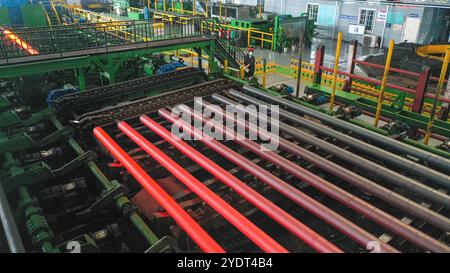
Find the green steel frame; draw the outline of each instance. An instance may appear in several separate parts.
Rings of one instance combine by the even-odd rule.
[[[164,33],[169,33],[158,38],[154,36],[155,30],[149,30],[148,23],[142,24],[126,22],[126,26],[132,28],[123,28],[123,24],[115,22],[100,24],[102,29],[108,33],[110,28],[115,32],[119,31],[125,37],[124,30],[133,40],[122,40],[117,44],[118,50],[105,39],[108,35],[104,34],[100,45],[96,44],[92,47],[85,49],[81,47],[67,48],[63,51],[56,47],[48,48],[39,54],[25,57],[18,54],[3,53],[3,61],[9,64],[0,65],[0,79],[7,79],[71,69],[78,80],[80,89],[86,89],[85,74],[86,69],[97,68],[109,79],[110,83],[115,83],[117,74],[125,61],[148,56],[152,54],[183,49],[194,49],[201,57],[202,51],[210,57],[210,71],[213,75],[217,71],[218,67],[213,61],[215,45],[214,39],[206,38],[207,34],[202,31],[190,30],[179,30],[187,27],[186,23],[175,27],[173,22],[169,23],[159,23],[160,29],[164,29]],[[47,33],[51,28],[33,28],[14,32],[19,36],[25,33],[43,32]],[[201,21],[194,20],[190,28],[198,28],[197,22],[201,23]],[[94,29],[99,29],[98,24],[89,24]],[[15,63],[17,59],[28,61],[23,63]],[[64,43],[61,39],[56,43]],[[59,27],[63,33],[64,27]],[[0,55],[0,64],[2,59]],[[9,54],[8,58],[4,57]]]

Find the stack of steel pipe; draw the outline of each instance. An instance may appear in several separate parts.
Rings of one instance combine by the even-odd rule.
[[[143,126],[132,125],[122,121],[117,124],[122,140],[125,136],[146,154],[202,200],[227,221],[264,252],[281,252],[296,251],[278,241],[280,237],[267,234],[266,224],[278,225],[316,252],[371,251],[386,252],[417,251],[450,252],[450,246],[440,239],[450,231],[450,221],[448,214],[450,199],[446,192],[450,185],[450,179],[444,171],[449,169],[450,161],[443,158],[369,131],[349,123],[296,104],[286,99],[265,94],[256,89],[244,86],[244,93],[231,89],[223,95],[214,94],[203,102],[203,109],[215,113],[219,108],[224,119],[220,122],[185,105],[176,106],[193,119],[188,121],[170,113],[169,108],[162,108],[157,112],[161,118],[161,122],[146,115],[139,117]],[[113,156],[156,200],[204,252],[223,252],[222,247],[171,197],[101,128],[95,128],[94,134]],[[282,134],[278,136],[228,115],[223,108],[210,105],[211,101],[234,106],[241,104],[258,106],[276,104],[281,106],[279,127]],[[165,153],[165,149],[177,150],[201,171],[203,179],[208,176],[222,183],[220,189],[228,188],[250,207],[255,207],[266,221],[255,221],[248,218],[218,192],[216,187],[209,187],[176,158]],[[263,150],[261,142],[249,139],[247,135],[258,135],[265,140],[277,137],[279,141],[278,151]],[[331,239],[318,227],[327,226],[344,236],[346,242],[353,242],[354,247]],[[192,137],[193,141],[184,140],[173,134],[166,127],[174,124],[181,125],[184,133]],[[200,124],[212,126],[216,135],[225,136],[220,139],[215,139],[193,126]],[[260,188],[247,184],[244,174],[265,185],[264,196]],[[279,193],[284,202],[279,203],[266,194],[266,189]],[[233,132],[228,124],[246,128],[244,132]],[[319,226],[311,225],[310,219],[321,219]],[[264,168],[264,163],[275,167],[276,173]],[[385,241],[383,234],[399,239]],[[234,166],[242,172],[230,172],[230,166]],[[414,221],[402,221],[401,216],[410,218]],[[272,126],[268,119],[258,121]],[[203,145],[192,145],[197,138]],[[155,141],[166,143],[156,148]],[[209,156],[214,154],[214,160],[206,156],[206,150]],[[307,117],[322,121],[317,123]],[[222,139],[232,140],[233,145]],[[299,214],[295,211],[308,212]]]
[[[215,130],[227,134],[228,139],[234,139],[234,141],[261,157],[276,164],[286,171],[296,176],[300,179],[315,187],[319,190],[346,205],[350,208],[366,216],[382,226],[386,227],[391,231],[409,240],[415,244],[427,250],[438,252],[445,252],[450,251],[448,247],[426,234],[403,223],[394,217],[382,211],[362,200],[314,174],[304,169],[276,153],[269,151],[264,152],[258,144],[249,140],[242,140],[238,137],[233,137],[232,133],[228,129],[222,130],[220,124],[216,124]],[[191,111],[195,119],[205,121],[203,117]],[[214,124],[214,120],[209,120],[209,125]],[[286,142],[282,142],[281,147],[286,147]],[[449,220],[443,217],[443,221]],[[186,112],[190,110],[185,108]]]

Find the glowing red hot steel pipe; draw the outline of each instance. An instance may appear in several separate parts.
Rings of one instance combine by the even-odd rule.
[[[280,245],[273,239],[240,213],[206,186],[194,177],[187,171],[146,139],[125,122],[120,122],[118,125],[119,129],[134,141],[138,145],[160,164],[163,166],[183,183],[226,219],[263,250],[267,252],[287,252],[287,250]]]
[[[226,135],[235,142],[259,156],[277,165],[287,172],[292,174],[325,194],[333,198],[343,204],[366,216],[375,222],[389,229],[394,233],[398,234],[425,249],[435,252],[450,252],[450,248],[444,244],[424,233],[402,222],[398,219],[392,216],[357,197],[298,165],[291,161],[272,151],[262,151],[258,144],[245,138],[241,139],[234,137],[234,132],[230,132],[226,127],[224,130]],[[198,120],[201,122],[211,121],[215,128],[220,130],[220,124],[218,124],[212,119],[208,119],[197,113],[193,113],[194,119]],[[183,109],[191,109],[186,107]],[[227,115],[224,116],[228,119]]]
[[[180,151],[229,187],[259,209],[299,238],[306,238],[309,245],[317,251],[322,252],[334,252],[339,253],[343,251],[338,248],[329,242],[282,209],[264,197],[240,180],[235,177],[182,140],[174,137],[171,133],[156,122],[146,116],[141,116],[141,122]]]
[[[396,249],[381,241],[376,237],[317,201],[302,192],[293,186],[287,183],[263,168],[216,140],[206,135],[202,135],[200,131],[194,128],[180,119],[172,117],[169,111],[162,109],[158,113],[165,119],[180,126],[186,132],[200,140],[204,144],[216,152],[240,167],[285,196],[311,213],[318,217],[354,240],[361,245],[366,248],[375,242],[378,242],[380,246],[380,252],[399,252]],[[216,128],[217,132],[223,133],[223,129]]]
[[[17,44],[20,47],[25,50],[30,54],[32,55],[36,55],[40,52],[36,50],[30,45],[20,38],[15,34],[12,32],[8,30],[3,30],[3,35],[4,33],[5,37]]]
[[[123,164],[123,165],[145,189],[173,218],[180,226],[199,246],[203,251],[213,253],[225,253],[224,249],[185,211],[183,209],[171,196],[160,187],[157,182],[150,177],[109,135],[100,127],[95,127],[94,132],[95,136],[111,154],[114,157]]]

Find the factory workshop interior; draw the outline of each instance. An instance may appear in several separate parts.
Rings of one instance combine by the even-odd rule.
[[[210,271],[223,265],[219,257],[238,257],[224,266],[230,268],[270,270],[280,265],[283,256],[295,263],[295,256],[270,254],[352,253],[374,255],[378,253],[450,253],[450,89],[448,65],[450,60],[450,0],[349,1],[343,0],[65,0],[42,1],[26,0],[0,0],[0,259],[9,253],[146,253],[144,257],[186,257],[169,263],[171,268],[208,266]],[[210,265],[204,257],[215,257]]]

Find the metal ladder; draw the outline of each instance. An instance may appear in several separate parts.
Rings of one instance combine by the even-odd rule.
[[[62,24],[58,13],[53,2],[54,1],[40,1],[41,5],[42,4],[47,15],[48,22],[50,26],[54,26]]]

